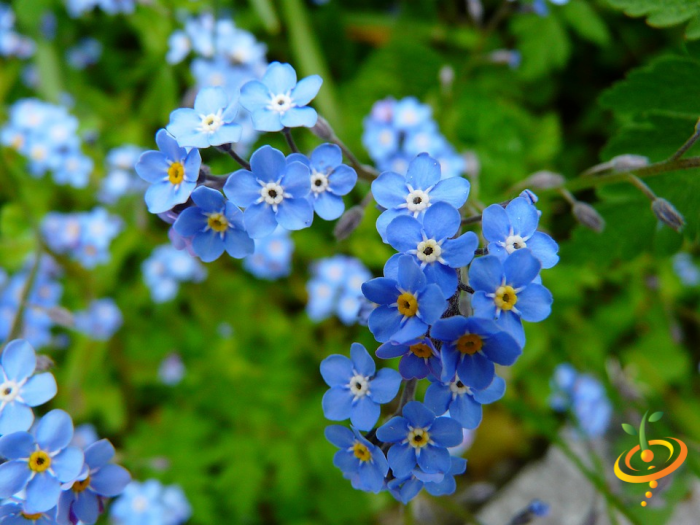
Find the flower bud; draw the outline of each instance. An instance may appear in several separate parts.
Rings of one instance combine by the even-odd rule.
[[[565,181],[564,177],[560,174],[544,170],[543,171],[539,171],[529,176],[523,183],[524,186],[533,188],[537,190],[546,190],[560,187],[564,185]]]
[[[42,309],[48,316],[52,322],[58,325],[69,328],[74,328],[74,321],[73,314],[65,308],[58,306],[54,306],[46,309]]]
[[[339,241],[347,238],[361,223],[364,215],[364,207],[360,205],[356,205],[347,210],[341,217],[334,228],[334,235]]]
[[[316,124],[311,128],[311,132],[323,140],[330,141],[335,137],[335,133],[329,124],[324,118],[319,115]]]
[[[605,228],[605,221],[603,218],[593,207],[586,203],[577,201],[572,208],[572,212],[577,221],[586,227],[600,234]]]
[[[626,154],[617,156],[610,160],[610,165],[614,171],[626,171],[647,166],[649,165],[649,159],[645,156],[630,154]]]
[[[684,227],[685,222],[683,217],[670,202],[662,198],[657,198],[652,202],[651,209],[659,220],[676,231],[680,231]]]
[[[49,370],[54,367],[54,362],[49,356],[42,354],[36,354],[36,365],[35,372],[44,372]]]

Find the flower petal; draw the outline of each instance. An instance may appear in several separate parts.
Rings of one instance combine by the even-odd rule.
[[[21,397],[25,404],[30,407],[35,407],[44,404],[55,396],[57,392],[57,386],[55,378],[52,374],[47,372],[35,375],[27,381],[21,391]],[[0,434],[4,434],[1,429]]]
[[[299,81],[293,89],[290,96],[297,106],[304,106],[314,99],[318,93],[323,82],[322,78],[318,75],[312,75]]]
[[[121,493],[131,480],[131,475],[126,469],[118,465],[108,464],[103,467],[91,477],[90,488],[100,496],[109,497],[117,496]]]
[[[277,219],[270,205],[264,203],[249,205],[244,212],[244,223],[247,231],[251,238],[255,239],[265,237],[273,233],[277,226]]]
[[[380,406],[372,400],[369,396],[364,396],[359,399],[352,407],[350,416],[352,425],[359,430],[368,431],[372,429],[378,420],[380,415]]]
[[[70,416],[64,411],[59,409],[55,409],[47,413],[38,423],[36,429],[36,442],[43,451],[54,452],[59,451],[68,446],[73,436],[73,423]]]
[[[9,498],[13,496],[24,488],[31,476],[32,472],[29,468],[26,461],[16,460],[4,463],[0,465],[0,498]]]
[[[21,381],[27,378],[34,372],[36,365],[36,354],[34,348],[26,341],[22,339],[19,339],[9,342],[3,351],[1,359],[2,367],[8,380]]]
[[[56,506],[61,492],[61,487],[58,480],[46,472],[35,476],[27,485],[26,498],[24,505],[24,512],[28,514],[33,514],[46,512]]]
[[[428,238],[435,239],[439,241],[452,237],[457,233],[461,223],[461,217],[459,211],[450,204],[443,202],[437,202],[429,207],[425,212],[423,219],[423,227]]]
[[[370,397],[377,403],[383,404],[392,401],[396,396],[400,387],[402,379],[400,374],[394,370],[385,368],[379,370],[373,380],[370,381]]]

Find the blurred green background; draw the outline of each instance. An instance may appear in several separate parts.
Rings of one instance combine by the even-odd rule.
[[[513,198],[515,185],[537,170],[551,170],[572,179],[587,168],[621,153],[643,154],[655,162],[669,156],[691,135],[700,112],[700,43],[685,38],[683,25],[652,29],[643,18],[629,18],[617,8],[640,9],[644,0],[573,0],[542,17],[517,10],[513,4],[484,0],[485,23],[477,25],[459,0],[332,0],[323,6],[300,0],[263,0],[206,2],[155,0],[139,5],[133,15],[111,17],[99,11],[71,20],[59,0],[12,1],[22,32],[37,40],[38,97],[53,102],[70,92],[83,130],[97,131],[97,139],[84,150],[95,160],[96,170],[89,188],[80,191],[27,177],[22,157],[3,149],[0,188],[0,262],[9,271],[17,270],[36,247],[32,226],[49,210],[80,211],[92,209],[107,150],[129,142],[153,149],[155,131],[165,125],[193,83],[187,66],[166,64],[167,37],[181,26],[177,11],[225,13],[268,45],[268,59],[293,63],[300,75],[321,74],[325,83],[314,105],[361,160],[370,162],[361,142],[362,120],[380,98],[414,96],[431,107],[442,132],[458,150],[474,152],[482,168],[472,179],[471,201],[478,206]],[[296,246],[291,277],[274,282],[258,281],[227,256],[207,266],[207,281],[183,285],[176,300],[155,306],[142,279],[140,264],[156,246],[167,242],[167,226],[148,213],[139,195],[113,207],[128,226],[113,243],[111,262],[89,273],[75,264],[67,266],[63,307],[78,310],[94,297],[112,296],[125,314],[124,326],[110,342],[98,343],[72,332],[66,350],[50,350],[60,391],[52,406],[67,409],[77,422],[91,422],[118,447],[122,461],[139,480],[151,477],[182,485],[194,509],[192,524],[361,524],[415,519],[386,494],[375,496],[354,491],[332,464],[334,448],[323,438],[321,359],[333,353],[347,354],[356,340],[372,351],[377,346],[366,327],[345,327],[336,318],[314,325],[304,312],[310,261],[342,252],[359,258],[377,275],[392,252],[375,233],[373,209],[349,239],[337,243],[332,234],[333,224],[320,221],[293,236]],[[647,408],[666,412],[655,431],[687,440],[691,448],[686,467],[674,475],[662,507],[639,510],[637,487],[616,487],[621,505],[640,524],[666,523],[699,472],[700,408],[698,366],[700,359],[700,288],[683,285],[672,269],[671,256],[681,249],[699,255],[700,172],[672,172],[649,179],[651,188],[674,204],[688,221],[682,235],[658,224],[645,197],[630,185],[620,184],[576,192],[577,198],[593,204],[608,222],[601,235],[577,225],[565,200],[556,191],[540,191],[541,225],[560,243],[561,263],[544,277],[555,299],[551,318],[526,328],[528,344],[518,364],[503,372],[509,384],[504,400],[487,408],[458,491],[484,480],[499,488],[556,442],[565,419],[548,409],[549,380],[555,365],[566,361],[602,380],[615,407],[607,457],[590,473],[605,493],[614,458],[631,443],[618,427],[621,421],[636,423]],[[100,63],[82,72],[66,68],[64,50],[86,35],[102,41],[105,51]],[[4,110],[14,101],[34,94],[19,81],[20,61],[0,61],[0,96]],[[171,388],[158,381],[158,364],[173,351],[181,354],[187,370],[183,383]],[[448,519],[464,522],[476,507],[426,497],[422,504],[446,507]],[[523,63],[514,69],[489,59],[494,50],[519,50]],[[39,14],[51,10],[59,19],[56,39],[42,38]],[[207,152],[205,158],[219,174],[237,169],[235,164]],[[294,135],[305,152],[319,143],[309,132]],[[359,202],[369,187],[360,182],[347,202]],[[440,82],[440,72],[448,65],[454,72],[453,83]],[[282,137],[269,135],[258,142],[283,147]],[[660,23],[692,19],[691,11]]]

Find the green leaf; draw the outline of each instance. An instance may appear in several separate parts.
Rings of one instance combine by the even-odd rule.
[[[266,29],[269,33],[276,34],[279,32],[280,26],[279,20],[276,13],[275,8],[271,0],[251,0],[251,4],[263,23]]]
[[[622,423],[622,427],[624,431],[630,435],[635,436],[637,435],[637,430],[631,425],[626,423]]]
[[[656,412],[649,416],[648,421],[653,423],[661,419],[663,415],[663,412]]]
[[[637,17],[645,16],[649,25],[656,27],[668,27],[689,22],[686,31],[686,37],[690,39],[700,39],[700,3],[696,0],[607,0],[612,6],[622,10],[628,15]]]
[[[610,34],[607,27],[599,15],[589,4],[581,0],[570,2],[562,7],[561,11],[566,22],[580,37],[603,47],[607,46],[610,42]]]
[[[571,52],[571,43],[562,25],[555,16],[543,17],[532,15],[522,15],[513,19],[512,30],[518,41],[517,48],[522,52],[522,64],[520,70],[522,77],[528,80],[539,78],[554,70],[563,68],[566,64]]]

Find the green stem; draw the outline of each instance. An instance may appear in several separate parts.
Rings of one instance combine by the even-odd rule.
[[[13,320],[12,326],[6,342],[7,343],[17,338],[21,335],[23,324],[23,319],[24,315],[30,295],[37,277],[42,257],[42,251],[40,247],[37,250],[34,262],[25,284],[17,311]]]
[[[639,434],[640,446],[643,451],[649,449],[648,443],[646,437],[646,431],[645,427],[648,415],[648,410],[644,415],[640,424],[639,430]]]

